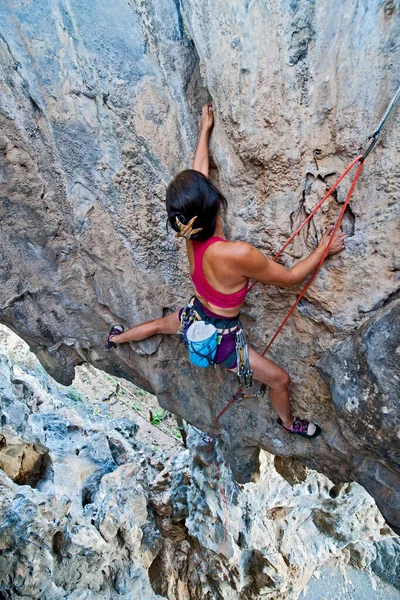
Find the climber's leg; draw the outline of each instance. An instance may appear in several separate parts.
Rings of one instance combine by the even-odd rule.
[[[291,433],[299,434],[308,437],[315,437],[321,430],[315,425],[305,420],[293,417],[290,403],[289,388],[290,379],[288,374],[280,367],[270,360],[262,356],[249,346],[249,359],[251,368],[253,372],[253,379],[266,384],[269,388],[269,396],[271,403],[280,417],[280,424]],[[231,370],[236,372],[237,368]]]
[[[180,326],[179,311],[175,311],[175,312],[167,316],[143,323],[136,326],[119,335],[110,336],[110,340],[116,344],[132,341],[140,341],[157,334],[176,334]]]
[[[272,404],[282,421],[284,426],[290,428],[294,419],[291,409],[289,394],[289,389],[290,379],[288,374],[274,362],[262,356],[249,346],[249,359],[254,379],[266,384],[269,388],[269,397]]]

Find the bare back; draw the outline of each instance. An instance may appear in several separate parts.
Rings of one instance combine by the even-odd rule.
[[[233,242],[215,241],[212,245],[207,248],[202,259],[202,270],[205,278],[208,283],[213,289],[222,294],[231,295],[240,291],[248,283],[248,278],[239,272],[236,258],[241,242]],[[199,294],[196,289],[196,295],[203,305],[211,311],[217,314],[228,317],[236,316],[239,312],[243,302],[237,306],[230,308],[221,308],[212,304]],[[194,255],[192,242],[187,239],[187,250],[191,275],[194,271]],[[216,233],[219,237],[223,237],[222,227],[217,227]]]

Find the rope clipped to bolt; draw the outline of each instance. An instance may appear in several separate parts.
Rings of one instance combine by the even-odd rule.
[[[273,258],[275,262],[289,245],[297,236],[314,215],[331,195],[340,183],[358,162],[359,164],[345,201],[330,237],[329,242],[321,259],[314,272],[304,286],[296,300],[291,307],[264,350],[260,356],[264,356],[280,333],[297,306],[302,299],[324,263],[344,215],[367,157],[378,142],[381,132],[389,116],[400,97],[400,84],[376,129],[366,139],[358,150],[358,155],[343,172],[325,195],[316,205],[306,219],[305,219]],[[226,527],[228,522],[227,517],[226,492],[214,454],[212,447],[212,439],[220,418],[239,396],[244,386],[240,386],[216,417],[208,441],[208,445],[213,458],[214,465],[216,470],[217,478],[221,483],[221,495],[224,507],[224,535],[222,549],[224,555],[227,533]],[[249,291],[259,282],[256,281],[250,286]]]

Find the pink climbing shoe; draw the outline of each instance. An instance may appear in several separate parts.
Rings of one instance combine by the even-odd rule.
[[[110,330],[107,339],[105,343],[105,348],[108,349],[116,348],[117,346],[115,343],[110,340],[111,336],[118,335],[119,335],[124,332],[124,327],[121,325],[114,325]]]
[[[321,434],[321,430],[319,426],[305,419],[301,419],[298,417],[296,417],[293,422],[292,426],[290,429],[283,426],[282,419],[278,418],[277,422],[287,431],[290,433],[299,435],[308,438],[314,438]]]

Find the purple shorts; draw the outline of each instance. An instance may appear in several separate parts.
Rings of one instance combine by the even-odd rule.
[[[229,332],[222,335],[221,340],[217,348],[215,359],[215,363],[229,369],[233,369],[237,367],[236,348],[236,342],[235,333],[229,333]],[[229,327],[229,319],[220,315],[215,314],[204,307],[197,298],[195,298],[194,305],[200,316],[205,315],[214,321],[213,325],[219,329],[225,329]],[[181,316],[183,312],[184,308],[179,310],[179,319],[181,322]],[[232,328],[234,328],[234,323],[237,322],[237,318],[233,318]]]

